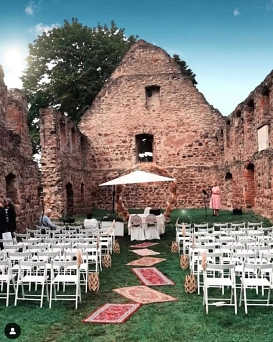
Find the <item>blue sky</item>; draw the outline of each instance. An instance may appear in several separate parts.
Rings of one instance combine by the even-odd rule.
[[[19,78],[25,65],[24,60],[28,53],[28,44],[33,42],[41,30],[63,25],[65,19],[77,18],[80,23],[94,28],[98,23],[110,25],[113,19],[119,28],[125,28],[125,35],[133,34],[166,50],[170,55],[179,54],[181,59],[185,60],[196,76],[198,90],[203,93],[208,102],[216,108],[224,115],[230,114],[273,69],[273,0],[95,0],[36,0],[32,1],[18,0],[5,0],[0,13],[0,63],[4,67],[5,81],[8,87],[22,87]]]

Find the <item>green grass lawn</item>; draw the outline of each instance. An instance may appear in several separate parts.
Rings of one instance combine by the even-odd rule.
[[[166,227],[166,233],[162,236],[159,244],[150,248],[161,253],[159,256],[168,260],[154,266],[175,282],[175,286],[162,286],[153,288],[177,298],[176,302],[159,303],[142,305],[124,324],[89,324],[80,322],[96,309],[106,303],[121,303],[129,301],[114,292],[111,289],[127,286],[142,285],[126,264],[139,257],[131,252],[129,247],[131,243],[127,235],[118,239],[121,247],[121,254],[112,254],[112,268],[104,269],[100,274],[100,291],[96,293],[82,293],[82,302],[77,310],[74,309],[74,302],[53,302],[52,309],[47,308],[49,303],[45,302],[44,307],[40,310],[38,302],[33,303],[20,301],[17,307],[13,307],[13,297],[8,308],[4,307],[4,300],[0,300],[0,320],[1,324],[0,341],[8,341],[3,332],[5,325],[11,322],[15,322],[21,326],[22,332],[17,341],[50,342],[90,341],[107,342],[113,341],[128,342],[162,342],[171,341],[178,342],[182,341],[245,342],[249,341],[269,342],[273,341],[273,308],[257,307],[249,307],[249,314],[245,315],[243,307],[238,307],[238,315],[234,315],[234,307],[209,307],[209,315],[205,315],[205,310],[202,304],[202,297],[195,294],[188,294],[184,292],[184,279],[188,271],[182,271],[179,266],[179,255],[170,252],[171,243],[175,238],[174,223],[179,216],[181,221],[201,223],[202,222],[238,222],[245,221],[258,222],[262,220],[265,226],[271,226],[270,222],[251,213],[246,213],[240,216],[234,216],[231,212],[221,211],[219,217],[213,217],[209,209],[207,217],[204,210],[176,210],[172,213],[171,221]],[[100,218],[104,215],[105,211],[94,210],[94,216]]]

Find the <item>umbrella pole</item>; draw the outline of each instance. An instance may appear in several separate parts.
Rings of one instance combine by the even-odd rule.
[[[115,185],[113,185],[112,188],[112,213],[115,213]]]

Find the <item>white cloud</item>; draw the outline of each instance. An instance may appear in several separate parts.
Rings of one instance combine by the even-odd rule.
[[[52,30],[54,28],[59,27],[61,26],[57,23],[49,25],[43,24],[44,23],[39,23],[33,27],[29,29],[30,32],[35,34],[36,35],[40,35],[44,32],[46,33]]]
[[[273,10],[273,0],[272,0],[266,5],[266,9],[269,11]]]
[[[239,8],[235,8],[233,12],[233,16],[238,17],[236,16],[240,15],[240,13],[238,9]]]
[[[30,1],[27,6],[26,5],[25,12],[26,14],[31,16],[35,14],[34,13],[37,8],[37,6],[36,6],[34,1]]]

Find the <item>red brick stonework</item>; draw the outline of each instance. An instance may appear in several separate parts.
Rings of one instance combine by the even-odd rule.
[[[32,160],[32,149],[31,142],[27,126],[27,104],[25,95],[21,90],[15,89],[7,90],[3,79],[4,75],[1,67],[0,70],[0,166],[0,198],[6,197],[10,197],[14,202],[17,214],[17,232],[23,231],[27,228],[32,228],[40,214],[40,206],[38,192],[39,187],[38,170],[37,164]]]
[[[46,206],[53,208],[54,217],[84,213],[95,207],[112,209],[112,188],[98,185],[137,168],[164,173],[176,179],[175,191],[170,191],[171,184],[165,183],[126,185],[119,189],[115,204],[123,210],[127,208],[144,208],[148,206],[167,208],[198,208],[204,207],[203,189],[209,190],[215,179],[219,182],[222,191],[221,196],[222,208],[252,210],[273,220],[272,202],[273,194],[273,141],[272,126],[273,102],[272,71],[228,117],[223,117],[203,96],[187,77],[181,75],[179,67],[164,50],[141,40],[131,47],[82,118],[78,127],[70,122],[60,113],[52,109],[41,110],[41,133],[42,157],[41,162],[42,182]],[[17,211],[21,220],[20,226],[23,230],[36,218],[39,207],[37,188],[39,184],[36,165],[31,158],[31,147],[26,124],[26,103],[23,93],[14,89],[8,93],[3,80],[3,72],[0,68],[0,159],[1,163],[0,190],[3,196],[7,194],[14,196]]]
[[[52,208],[52,217],[60,217],[64,215],[71,216],[81,213],[84,213],[91,210],[91,200],[92,190],[91,186],[92,174],[92,165],[88,165],[87,160],[87,140],[85,136],[79,132],[77,127],[59,112],[53,109],[45,109],[40,111],[41,142],[42,152],[41,164],[42,174],[42,184],[44,195],[44,203],[47,208]]]
[[[123,174],[127,170],[139,166],[137,136],[145,134],[152,137],[153,158],[152,163],[164,168],[169,175],[177,179],[177,196],[176,207],[203,207],[203,200],[202,189],[207,189],[213,182],[215,178],[223,179],[224,151],[223,129],[225,121],[220,113],[207,103],[203,95],[194,87],[189,79],[181,75],[178,65],[173,60],[165,51],[153,45],[139,40],[128,52],[100,92],[91,107],[84,115],[79,125],[80,130],[86,135],[90,143],[86,161],[93,168],[92,177],[95,204],[99,207],[111,208],[111,189],[101,188],[97,185]],[[126,186],[122,196],[126,207],[145,208],[148,204],[165,208],[170,199],[168,189],[170,184],[157,184],[155,185],[134,185]]]

